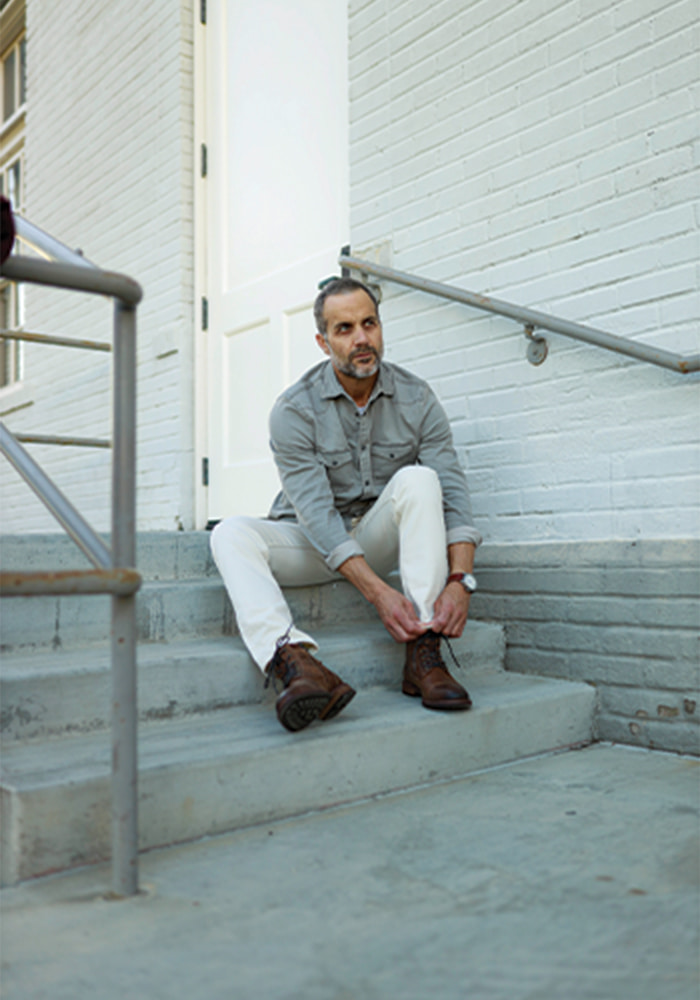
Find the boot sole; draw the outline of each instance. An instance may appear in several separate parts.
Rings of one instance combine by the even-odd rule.
[[[280,723],[289,731],[296,732],[303,729],[320,717],[331,701],[330,695],[320,692],[316,694],[302,695],[287,704],[281,712],[277,712]]]
[[[328,721],[334,717],[347,706],[354,697],[357,692],[348,685],[343,683],[335,688],[331,695],[331,699],[319,715],[319,719],[323,721]]]

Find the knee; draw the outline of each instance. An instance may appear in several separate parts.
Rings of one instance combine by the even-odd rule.
[[[395,477],[396,485],[402,490],[412,493],[416,492],[421,495],[425,493],[438,493],[441,497],[441,488],[439,478],[434,469],[421,465],[412,465],[401,468]]]
[[[219,522],[211,531],[210,546],[216,562],[226,552],[242,553],[251,547],[259,549],[263,546],[261,537],[254,529],[254,519],[240,515],[234,515]]]

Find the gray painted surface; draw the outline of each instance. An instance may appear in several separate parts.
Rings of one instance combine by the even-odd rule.
[[[421,759],[420,780],[445,777],[597,736],[697,752],[698,724],[693,614],[697,599],[696,547],[673,543],[483,547],[477,568],[481,587],[474,600],[472,621],[455,648],[477,709],[456,719],[428,712],[398,695],[402,651],[386,636],[371,607],[344,581],[319,588],[294,588],[288,591],[295,617],[320,638],[322,657],[361,691],[335,726],[319,726],[290,738],[275,720],[272,698],[236,636],[232,613],[209,555],[207,533],[161,533],[139,538],[140,567],[147,581],[139,597],[142,844],[171,843],[405,786],[415,778],[414,757]],[[108,619],[100,615],[100,598],[14,599],[2,603],[5,652],[2,665],[3,787],[4,882],[106,857],[109,692],[107,651]],[[72,543],[51,537],[1,541],[4,565],[56,569],[79,565]],[[298,752],[309,762],[310,785],[285,780],[285,764]],[[341,790],[332,785],[339,761],[345,776]],[[504,675],[504,624],[509,639]]]
[[[141,858],[145,894],[120,903],[104,899],[110,872],[104,867],[32,882],[2,892],[4,1000],[121,1000],[125,995],[160,1000],[358,1000],[465,1000],[696,1000],[699,969],[698,762],[664,754],[600,745],[585,750],[526,761],[465,779],[274,824],[265,824],[184,847],[148,853]]]
[[[338,720],[290,736],[278,725],[273,706],[274,696],[242,647],[221,581],[213,574],[206,535],[172,534],[140,537],[140,568],[147,580],[139,597],[139,708],[139,837],[144,847],[174,843],[449,776],[592,738],[595,694],[591,687],[509,674],[503,670],[504,634],[501,625],[472,622],[453,648],[476,707],[470,713],[433,713],[399,693],[404,650],[390,639],[370,606],[344,581],[322,587],[292,588],[288,593],[296,620],[319,639],[321,658],[357,688],[359,694]],[[106,858],[109,853],[109,740],[108,619],[98,598],[73,597],[59,600],[15,599],[5,602],[2,684],[3,766],[3,883]],[[76,565],[73,546],[51,538],[3,545],[8,562],[56,568]]]
[[[636,542],[544,543],[521,545],[484,545],[477,555],[477,571],[481,587],[473,602],[472,613],[477,618],[504,624],[507,640],[506,668],[518,672],[552,676],[594,683],[599,691],[598,737],[679,752],[700,753],[700,543],[696,540],[640,540]]]
[[[368,796],[470,772],[530,754],[592,740],[595,693],[590,686],[548,679],[520,677],[497,669],[465,678],[476,707],[468,712],[447,713],[426,711],[417,699],[407,698],[396,689],[370,688],[362,690],[338,718],[291,735],[281,728],[270,706],[247,705],[185,719],[142,724],[139,735],[139,841],[142,848],[165,845],[347,802]],[[109,788],[110,744],[105,732],[57,739],[17,741],[4,744],[1,798],[3,817],[2,885],[40,874],[105,859],[109,854],[110,806]]]
[[[472,602],[472,621],[494,622],[505,628],[507,643],[506,667],[512,671],[594,683],[599,691],[598,734],[601,738],[681,752],[700,753],[700,542],[692,539],[640,541],[556,542],[482,546],[476,556],[480,588]],[[210,554],[207,532],[148,532],[138,535],[137,561],[147,582],[138,598],[140,639],[144,642],[187,640],[192,631],[210,637],[236,633],[235,623]],[[44,648],[69,649],[104,642],[109,633],[108,599],[96,598],[34,599],[34,603],[7,600],[1,608],[4,648],[36,652]],[[316,627],[337,624],[338,615],[369,623],[377,620],[372,608],[345,582],[322,588],[296,588],[289,593],[294,613]],[[88,564],[71,540],[56,535],[0,536],[0,559],[4,568],[59,569]],[[152,709],[167,710],[170,699]],[[10,657],[7,669],[15,670],[15,661]]]
[[[0,679],[0,733],[5,740],[38,738],[103,729],[109,725],[110,687],[109,651],[105,648],[76,649],[5,654]],[[141,722],[185,717],[243,704],[260,703],[272,704],[275,695],[271,686],[264,690],[262,673],[252,661],[239,638],[224,636],[197,636],[176,641],[143,643],[138,650],[139,683],[138,702]],[[399,687],[403,663],[403,652],[379,623],[369,623],[354,633],[325,625],[315,631],[321,658],[355,688],[377,685]],[[461,639],[451,644],[465,677],[475,671],[502,670],[505,644],[501,627],[473,621]]]

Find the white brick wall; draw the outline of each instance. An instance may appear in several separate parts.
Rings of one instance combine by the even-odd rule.
[[[26,139],[26,216],[103,267],[133,275],[145,288],[138,314],[138,523],[140,528],[193,527],[193,361],[193,221],[192,0],[139,2],[135,0],[50,3],[27,0],[28,68],[28,105]],[[24,386],[0,395],[0,408],[12,430],[103,436],[111,433],[111,364],[105,355],[25,345]],[[109,452],[29,446],[60,487],[99,530],[109,527]],[[109,340],[113,313],[109,301],[28,288],[26,329]],[[56,524],[20,480],[2,463],[3,530],[53,530]]]
[[[700,21],[695,0],[623,0],[618,3],[570,0],[442,0],[428,5],[412,0],[350,0],[351,218],[353,248],[362,251],[390,239],[394,266],[686,354],[698,352],[700,227],[697,125],[698,119]],[[486,537],[492,542],[690,536],[699,529],[698,376],[681,376],[549,334],[550,358],[538,369],[526,363],[524,338],[514,323],[385,284],[383,312],[389,357],[429,377],[446,405],[469,471],[476,517]]]
[[[436,0],[350,0],[352,245],[354,249],[391,241],[395,266],[685,353],[700,351],[698,339],[698,18],[695,0],[575,0]],[[27,216],[103,266],[130,273],[145,286],[139,313],[139,528],[193,525],[192,0],[123,3],[27,0],[28,37]],[[448,409],[469,474],[478,523],[489,541],[684,536],[698,532],[697,376],[684,377],[550,335],[550,357],[540,369],[526,363],[524,339],[515,323],[386,285],[384,314],[389,356],[430,377]],[[25,386],[0,395],[0,410],[12,429],[108,435],[110,366],[104,356],[25,346]],[[108,527],[108,453],[31,447],[75,504],[102,528]],[[31,289],[28,297],[27,328],[108,337],[112,320],[106,302]],[[28,490],[3,463],[0,478],[3,530],[49,530],[54,524]]]

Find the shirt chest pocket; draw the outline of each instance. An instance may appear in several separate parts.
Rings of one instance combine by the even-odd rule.
[[[405,466],[415,464],[416,450],[412,443],[396,444],[384,444],[376,443],[371,445],[372,469],[375,481],[383,487],[395,473]]]
[[[319,456],[325,468],[331,488],[335,498],[339,500],[353,498],[357,494],[358,476],[354,467],[351,451],[347,449],[340,450],[325,450],[319,451]]]

